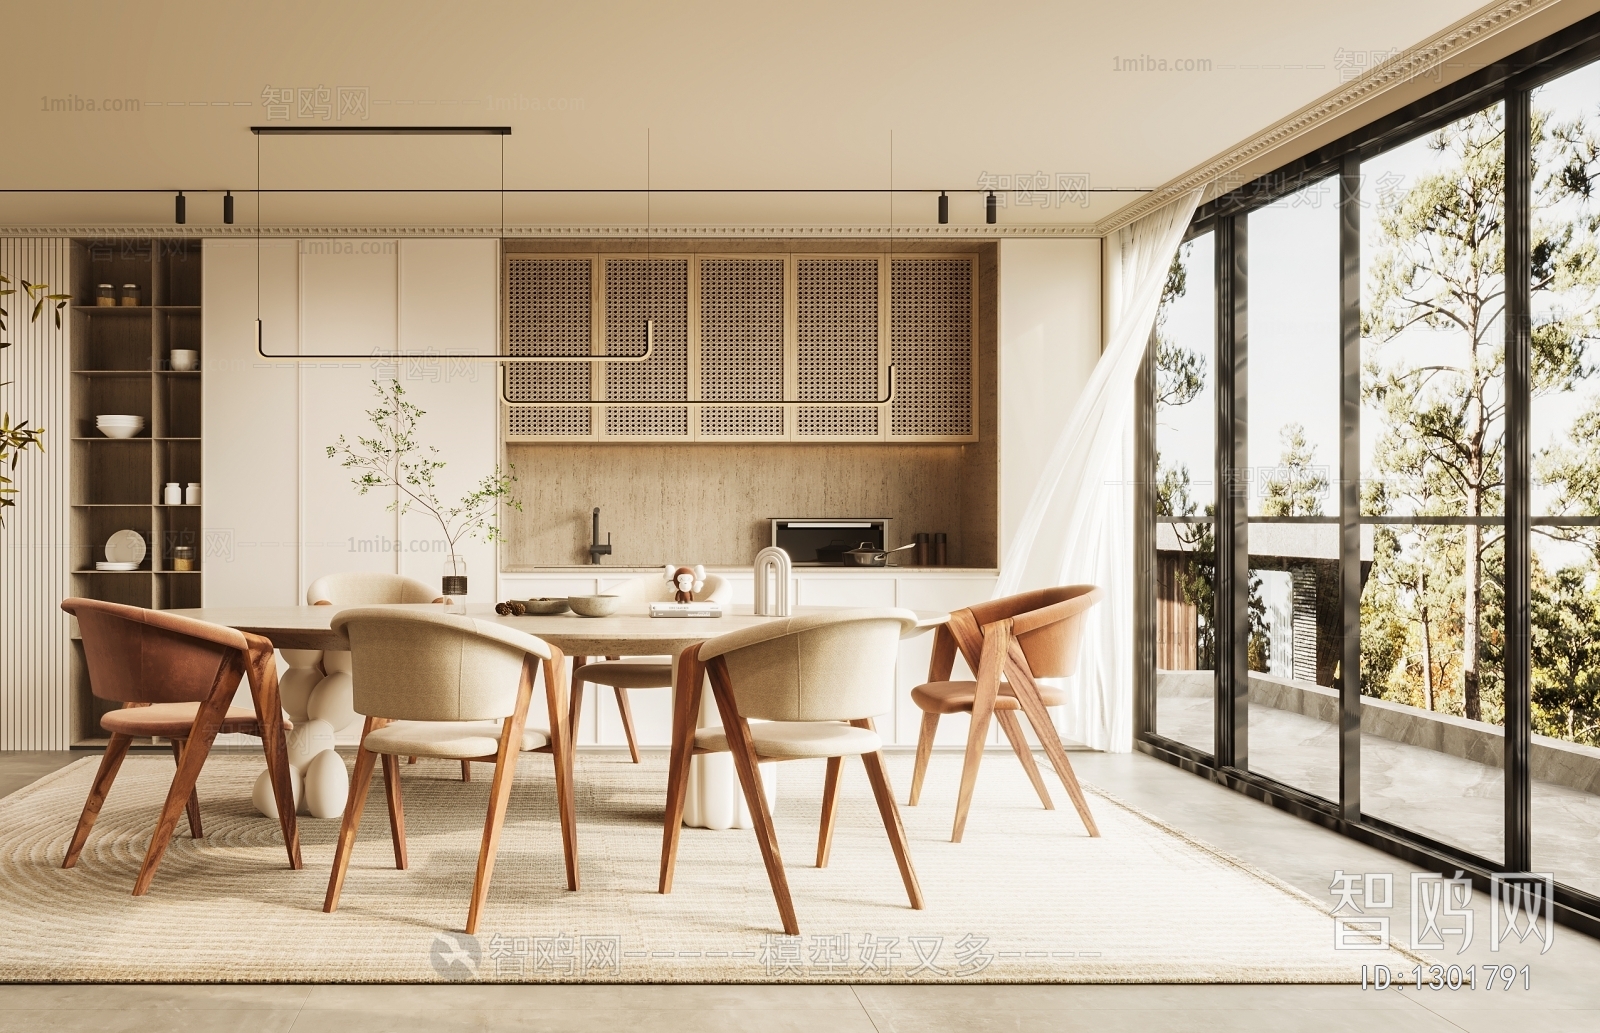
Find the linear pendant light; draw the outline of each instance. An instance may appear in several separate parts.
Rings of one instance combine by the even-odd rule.
[[[491,135],[500,136],[501,240],[505,237],[504,212],[505,175],[504,138],[513,131],[507,126],[408,127],[404,126],[252,126],[257,148],[256,217],[256,247],[259,254],[261,235],[260,141],[262,136],[318,135],[462,136]],[[500,367],[500,391],[502,400],[511,405],[568,406],[661,404],[657,401],[544,401],[534,402],[514,400],[509,397],[509,371],[512,364],[619,363],[644,363],[652,357],[654,348],[654,319],[646,321],[646,348],[638,355],[540,356],[515,356],[502,353],[450,355],[451,360],[496,362]],[[723,399],[690,403],[702,406],[745,405],[757,402],[764,405],[787,406],[830,404],[883,405],[895,399],[895,364],[888,364],[885,396],[872,400],[817,400]],[[290,363],[319,362],[331,359],[372,360],[373,353],[345,354],[328,353],[284,355],[265,352],[260,305],[260,285],[258,260],[257,289],[256,347],[258,356],[269,361]],[[440,354],[395,352],[381,355],[391,361],[417,359],[438,361]],[[948,198],[942,191],[939,199],[941,222],[948,221]],[[225,221],[231,222],[231,191],[224,198]],[[183,220],[183,198],[180,191],[177,203],[180,224]],[[649,243],[647,231],[646,252],[648,259]]]

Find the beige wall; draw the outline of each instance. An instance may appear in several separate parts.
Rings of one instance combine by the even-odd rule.
[[[441,497],[451,501],[467,491],[497,463],[497,409],[493,364],[448,361],[447,354],[495,350],[497,244],[482,240],[363,241],[350,253],[299,247],[297,242],[263,242],[260,249],[260,300],[265,346],[269,354],[394,351],[438,352],[438,361],[333,360],[274,364],[255,355],[258,251],[254,243],[211,240],[205,249],[203,370],[205,519],[211,539],[232,541],[230,558],[207,557],[205,580],[206,605],[299,604],[312,579],[342,570],[381,570],[436,582],[445,556],[439,527],[417,510],[402,517],[386,510],[394,493],[357,494],[348,472],[324,453],[339,437],[370,433],[365,414],[375,403],[371,380],[394,376],[424,411],[418,436],[448,464],[438,475]],[[494,599],[495,548],[489,543],[469,542],[463,551],[468,559],[472,602]]]
[[[1099,240],[1003,240],[999,246],[999,320],[1000,436],[999,547],[1002,558],[1036,487],[1037,480],[1099,356],[1101,344],[1101,261]]]

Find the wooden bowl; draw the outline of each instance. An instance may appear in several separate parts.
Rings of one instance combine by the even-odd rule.
[[[568,597],[568,602],[574,612],[581,616],[590,617],[604,617],[615,613],[621,602],[621,597],[614,595],[577,595]]]
[[[522,602],[528,615],[556,615],[567,612],[570,608],[567,598],[540,597],[527,599]]]

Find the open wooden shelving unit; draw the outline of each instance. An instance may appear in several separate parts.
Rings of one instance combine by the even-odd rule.
[[[72,588],[74,595],[157,609],[195,607],[202,605],[202,505],[161,505],[162,484],[201,482],[201,378],[205,363],[201,341],[201,241],[185,239],[73,240],[71,344],[72,394]],[[104,739],[98,718],[110,706],[91,696],[80,643],[75,639],[77,739],[82,744]],[[109,536],[126,527],[145,538],[147,554],[137,571],[96,572]],[[101,414],[134,414],[145,418],[141,434],[124,440],[104,437],[94,424]],[[202,352],[199,371],[172,371],[170,353],[175,348]],[[195,570],[173,570],[173,548],[185,545],[195,549]],[[96,306],[97,284],[114,284],[120,301],[115,307]],[[120,305],[123,284],[139,285],[141,305]]]

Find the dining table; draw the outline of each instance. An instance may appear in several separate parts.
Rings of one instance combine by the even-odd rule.
[[[757,614],[749,604],[724,605],[721,617],[652,617],[645,609],[625,609],[606,617],[586,617],[570,612],[554,615],[501,615],[489,604],[466,605],[465,616],[510,627],[546,641],[569,657],[598,656],[671,656],[674,686],[678,685],[678,664],[681,651],[713,637],[787,618]],[[349,641],[331,628],[332,617],[343,607],[325,606],[260,606],[192,608],[170,611],[268,638],[278,650],[349,650]],[[693,758],[683,824],[708,829],[750,828],[754,826],[729,753],[703,755]],[[917,622],[905,637],[919,636],[948,621],[949,614],[941,611],[914,611]],[[720,725],[711,691],[701,694],[700,710],[694,717],[697,726]],[[792,607],[790,617],[837,611],[838,607]],[[396,609],[439,611],[443,604],[387,604]],[[560,739],[571,744],[572,728],[562,727]],[[564,722],[569,711],[564,699],[556,709]],[[775,791],[776,778],[764,778],[769,794]]]

